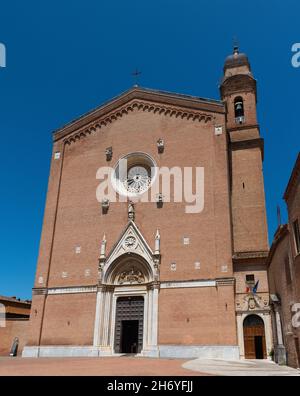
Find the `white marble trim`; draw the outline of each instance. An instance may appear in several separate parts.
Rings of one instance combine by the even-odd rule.
[[[175,288],[183,288],[206,287],[216,287],[216,280],[201,280],[199,281],[183,281],[165,282],[161,282],[160,286],[162,289]],[[89,293],[97,293],[97,286],[84,286],[82,287],[67,287],[63,288],[59,287],[55,288],[50,288],[46,291],[48,295],[68,294]]]
[[[57,288],[50,288],[47,290],[47,294],[50,295],[65,294],[69,294],[88,293],[96,293],[97,291],[97,286],[88,286],[86,287],[77,287]]]
[[[161,286],[160,284],[161,289],[176,288],[186,288],[205,287],[215,287],[216,285],[216,281],[212,280],[203,280],[199,281],[185,281],[165,282],[161,282]]]

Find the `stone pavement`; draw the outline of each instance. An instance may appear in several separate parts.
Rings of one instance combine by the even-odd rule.
[[[263,360],[248,360],[230,361],[214,359],[197,359],[184,363],[183,367],[203,373],[218,376],[300,376],[300,370],[285,366],[280,366],[271,361]]]
[[[187,359],[157,359],[122,356],[124,357],[82,358],[23,358],[19,357],[15,358],[4,357],[0,357],[0,376],[4,375],[9,376],[17,375],[24,376],[41,376],[45,375],[64,376],[83,376],[87,375],[94,376],[180,376],[198,376],[203,374],[198,371],[193,371],[183,368],[182,365]]]
[[[279,366],[272,362],[259,360],[233,361],[229,361],[213,359],[197,359],[189,361],[182,359],[157,359],[123,356],[121,357],[93,358],[18,358],[0,357],[0,376],[6,375],[11,376],[17,375],[24,376],[42,376],[46,375],[61,376],[83,376],[87,375],[96,376],[183,376],[201,376],[205,375],[224,376],[300,376],[300,371],[286,366]]]

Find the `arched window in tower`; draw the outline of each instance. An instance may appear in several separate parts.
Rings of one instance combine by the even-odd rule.
[[[244,109],[244,105],[243,98],[241,97],[236,97],[234,101],[235,118],[235,122],[238,124],[242,124],[245,122]]]

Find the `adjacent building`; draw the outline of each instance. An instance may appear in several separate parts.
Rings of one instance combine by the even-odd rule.
[[[273,313],[275,358],[278,363],[286,363],[293,367],[300,367],[300,154],[299,154],[286,189],[284,195],[288,213],[288,223],[279,226],[275,234],[268,259],[268,267],[270,291],[273,309]]]
[[[0,356],[8,356],[10,352],[15,339],[17,338],[19,347],[19,353],[21,353],[23,348],[27,341],[27,336],[28,328],[31,306],[31,301],[27,300],[21,300],[21,298],[0,296]]]

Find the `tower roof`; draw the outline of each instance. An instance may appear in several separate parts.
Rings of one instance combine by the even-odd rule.
[[[240,47],[236,46],[234,48],[233,54],[229,56],[225,59],[224,69],[224,73],[227,69],[243,66],[248,66],[250,71],[250,64],[247,56],[245,53],[241,53],[239,52],[239,48]]]

